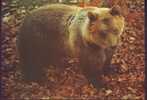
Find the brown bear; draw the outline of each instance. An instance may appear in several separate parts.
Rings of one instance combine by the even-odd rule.
[[[104,71],[104,69],[108,69],[114,52],[116,47],[119,43],[121,34],[124,28],[124,18],[121,14],[119,7],[115,6],[111,8],[107,8],[87,7],[83,8],[74,6],[70,6],[61,4],[54,4],[50,5],[44,6],[33,11],[28,14],[24,19],[17,36],[17,43],[20,59],[20,67],[21,65],[23,75],[25,80],[30,81],[41,81],[45,77],[45,73],[43,70],[45,66],[52,65],[58,67],[64,66],[63,61],[63,57],[79,57],[79,67],[83,72],[83,73],[87,78],[89,82],[93,84],[93,86],[97,88],[101,86],[100,81],[101,81],[101,77]]]

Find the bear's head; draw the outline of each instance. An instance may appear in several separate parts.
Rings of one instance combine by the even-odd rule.
[[[124,18],[121,13],[121,11],[119,7],[120,6],[115,6],[111,8],[98,8],[97,11],[93,12],[90,12],[90,10],[87,14],[89,20],[88,29],[88,33],[87,38],[90,43],[93,43],[103,48],[112,47],[117,46],[120,40],[120,36],[123,31],[124,27]]]

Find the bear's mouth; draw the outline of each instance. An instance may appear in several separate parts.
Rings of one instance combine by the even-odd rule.
[[[88,42],[87,43],[88,47],[89,47],[93,49],[100,49],[102,47],[94,43]]]
[[[100,45],[102,48],[107,48],[108,46],[109,45],[105,42],[101,42]]]
[[[93,49],[96,50],[100,49],[104,49],[108,47],[108,44],[105,42],[103,42],[99,44],[87,42],[88,47]]]
[[[86,41],[86,43],[89,48],[98,49],[104,49],[110,47],[110,43],[108,41],[104,40],[101,38],[95,36],[95,37],[90,40],[92,41]],[[94,41],[95,40],[97,41]]]

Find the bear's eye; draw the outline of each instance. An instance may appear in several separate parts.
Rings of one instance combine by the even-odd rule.
[[[119,34],[119,30],[118,29],[114,29],[113,28],[112,33],[116,35]]]
[[[105,18],[101,21],[103,21],[103,23],[109,25],[107,24],[111,24],[111,19],[107,18]]]

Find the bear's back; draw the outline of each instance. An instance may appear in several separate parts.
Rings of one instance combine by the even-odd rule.
[[[29,64],[27,65],[27,62],[33,63],[37,62],[39,64],[43,65],[50,62],[53,63],[59,59],[64,56],[65,50],[65,42],[67,38],[66,35],[68,21],[70,17],[76,13],[79,8],[77,7],[72,7],[64,5],[56,5],[58,4],[54,5],[44,6],[31,12],[25,17],[23,22],[18,33],[17,37],[17,41],[18,49],[20,55],[20,59],[21,58],[23,59],[19,61],[23,64],[23,66],[29,66]]]
[[[31,35],[37,35],[41,37],[44,37],[39,35],[45,35],[47,37],[46,35],[48,35],[47,33],[51,32],[55,34],[56,33],[64,33],[65,31],[66,26],[68,23],[68,19],[69,21],[70,16],[75,15],[77,11],[79,8],[74,6],[72,7],[65,5],[54,4],[52,5],[44,6],[29,13],[25,18],[23,22],[22,26],[20,30],[21,31],[20,34],[26,34],[28,33],[28,36],[31,37]],[[22,32],[26,30],[30,30],[28,31],[24,33],[25,32]],[[31,32],[32,31],[33,33],[30,34],[29,32]],[[51,34],[51,33],[49,34],[50,36]],[[35,32],[33,32],[34,30]],[[37,33],[38,31],[38,35]]]

